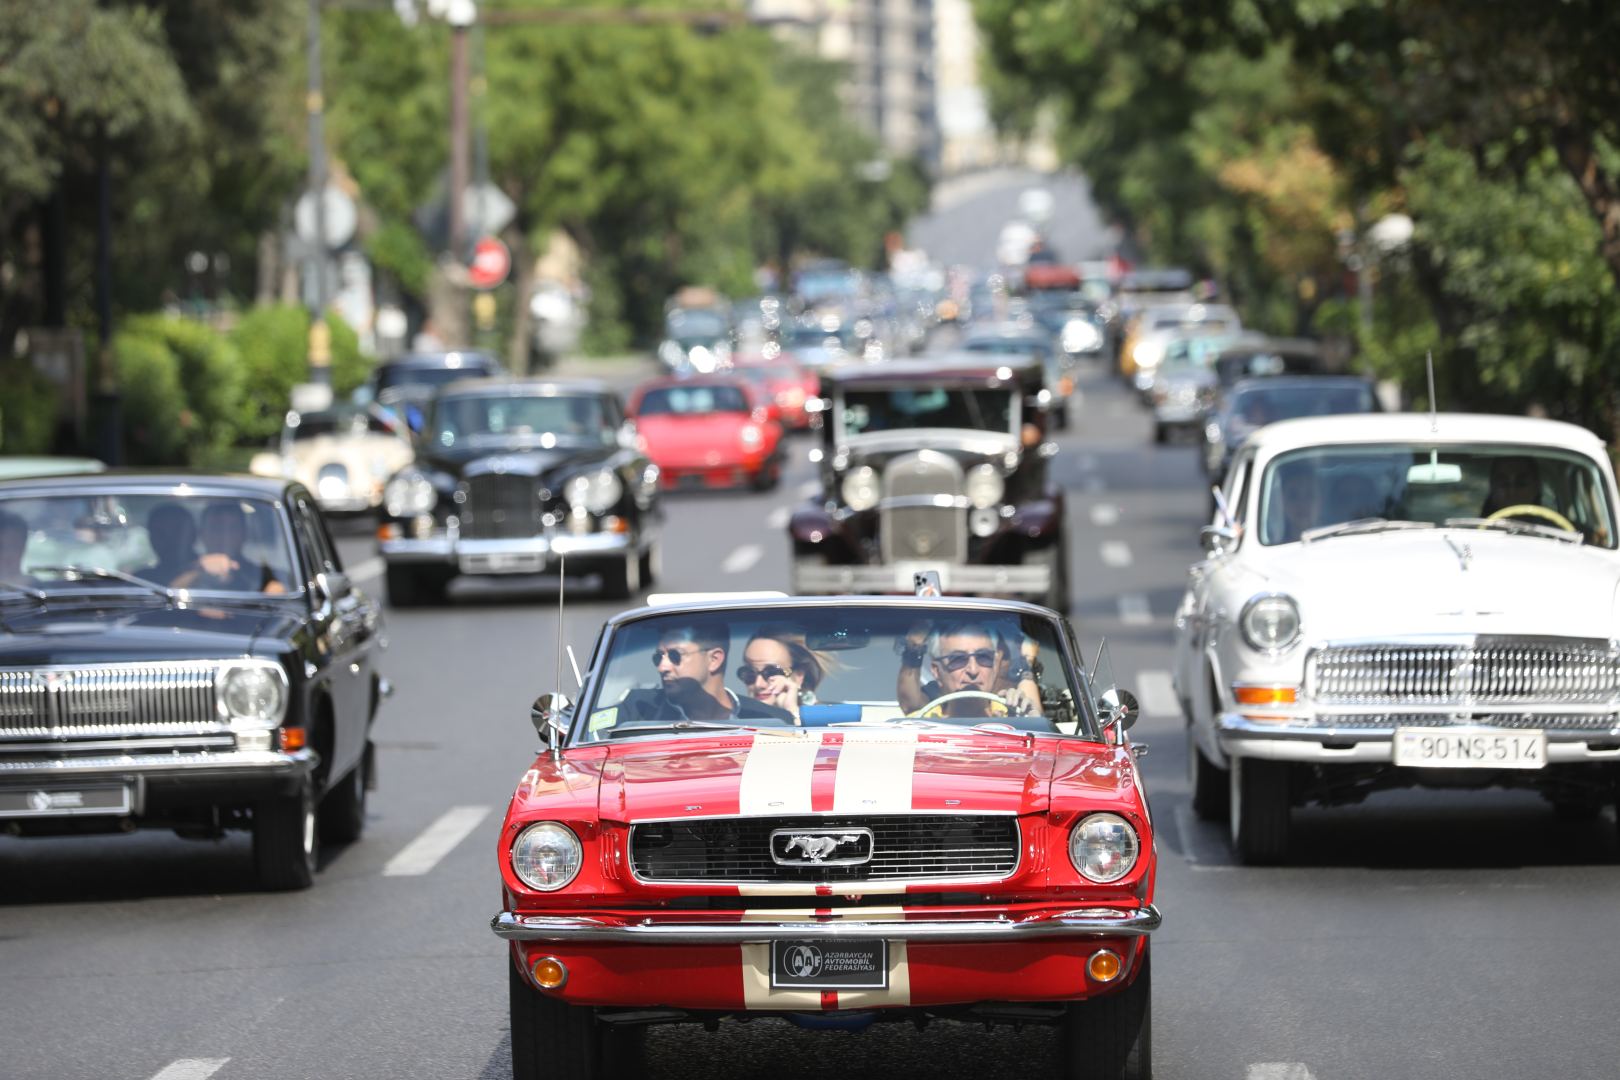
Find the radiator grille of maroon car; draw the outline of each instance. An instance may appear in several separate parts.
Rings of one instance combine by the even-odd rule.
[[[738,818],[636,823],[630,829],[630,856],[633,872],[643,881],[658,883],[736,883],[940,880],[997,880],[1009,876],[1017,868],[1020,845],[1018,821],[1013,815],[858,815],[831,817]],[[855,866],[779,865],[772,857],[769,838],[774,831],[785,829],[825,832],[842,828],[870,828],[873,837],[871,862]]]
[[[963,469],[954,459],[935,451],[922,451],[915,454],[900,456],[889,463],[883,475],[884,506],[882,510],[880,540],[886,561],[921,559],[955,562],[964,560],[966,545],[966,512],[953,504],[964,493]],[[888,505],[896,500],[902,503],[944,495],[952,501],[942,505]]]
[[[531,538],[540,533],[540,506],[537,482],[532,476],[491,474],[471,478],[465,482],[466,500],[460,510],[461,536],[474,539]]]

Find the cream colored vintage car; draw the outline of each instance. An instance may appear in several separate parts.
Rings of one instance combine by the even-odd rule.
[[[299,480],[314,493],[322,510],[331,513],[360,513],[374,511],[381,504],[387,480],[413,461],[414,455],[408,429],[391,412],[377,405],[344,405],[311,412],[289,411],[279,442],[279,451],[256,454],[249,468],[256,474]]]
[[[1193,806],[1204,819],[1228,818],[1234,849],[1245,862],[1277,862],[1287,855],[1292,807],[1348,803],[1393,786],[1536,789],[1566,816],[1592,816],[1620,792],[1620,554],[1616,550],[1614,474],[1603,443],[1584,429],[1553,421],[1497,416],[1396,414],[1325,417],[1282,422],[1260,429],[1241,447],[1225,480],[1215,523],[1202,532],[1207,558],[1193,567],[1176,619],[1175,682],[1186,716]]]

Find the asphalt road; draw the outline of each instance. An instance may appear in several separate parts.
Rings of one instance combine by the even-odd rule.
[[[1152,446],[1148,419],[1117,382],[1093,372],[1056,466],[1069,497],[1075,617],[1084,640],[1108,639],[1119,681],[1136,689],[1145,709],[1133,736],[1152,747],[1143,762],[1159,839],[1162,930],[1154,939],[1157,1075],[1184,1080],[1614,1077],[1620,1070],[1613,1001],[1620,986],[1620,880],[1614,819],[1562,824],[1537,799],[1496,793],[1383,795],[1358,808],[1302,812],[1296,863],[1280,870],[1234,867],[1219,828],[1195,823],[1187,805],[1182,727],[1168,684],[1170,620],[1195,544],[1205,498],[1191,448]],[[380,776],[363,841],[327,855],[314,889],[293,895],[257,892],[246,837],[199,843],[165,835],[0,842],[0,1079],[234,1080],[484,1078],[508,1076],[505,951],[486,926],[498,903],[495,839],[507,795],[535,752],[527,705],[556,682],[556,583],[544,579],[527,586],[459,585],[445,609],[390,613],[384,669],[399,690],[379,718]],[[650,1041],[649,1075],[692,1078],[1026,1077],[1048,1073],[1055,1047],[1049,1032],[949,1024],[813,1034],[765,1020],[720,1030],[656,1029]],[[812,477],[799,439],[785,484],[772,494],[669,499],[664,589],[783,588],[787,577],[786,515]],[[563,637],[584,651],[611,608],[585,584],[571,588]],[[365,537],[343,541],[351,569],[376,573]]]

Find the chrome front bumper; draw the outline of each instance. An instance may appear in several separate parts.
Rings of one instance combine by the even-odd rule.
[[[887,565],[831,565],[794,563],[791,575],[792,591],[798,595],[913,593],[915,572],[934,571],[939,574],[942,588],[946,593],[978,593],[1005,596],[1045,596],[1051,585],[1050,567],[1043,565],[952,564],[922,561],[902,561]]]
[[[1226,712],[1218,716],[1215,735],[1225,757],[1311,763],[1394,764],[1394,727],[1312,726],[1287,722],[1254,720],[1240,713]],[[1593,731],[1546,728],[1548,765],[1594,762],[1620,762],[1620,734]],[[1488,727],[1488,718],[1477,722]]]
[[[1061,937],[1140,937],[1158,929],[1163,918],[1152,904],[1137,908],[1082,908],[1019,920],[1008,919],[863,921],[845,917],[826,921],[696,922],[662,914],[624,923],[587,915],[521,915],[504,911],[491,920],[491,929],[502,939],[567,944],[632,943],[681,945],[762,943],[777,940],[880,938],[890,941],[995,942]]]
[[[622,556],[637,549],[637,541],[631,533],[557,533],[527,537],[490,539],[471,539],[440,533],[426,538],[400,538],[380,542],[380,553],[386,563],[404,565],[454,565],[464,574],[530,573],[546,569],[557,558]]]
[[[318,758],[313,750],[305,749],[295,752],[228,750],[213,752],[104,754],[91,756],[50,759],[0,759],[0,784],[16,779],[48,779],[54,783],[82,777],[187,774],[214,772],[236,773],[245,771],[292,775],[312,769]]]

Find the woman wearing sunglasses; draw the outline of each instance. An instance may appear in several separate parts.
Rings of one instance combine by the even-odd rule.
[[[762,629],[748,641],[743,652],[743,663],[735,672],[746,693],[759,702],[786,710],[799,722],[801,705],[815,703],[814,690],[834,666],[831,657],[809,648],[801,631],[780,627]]]

